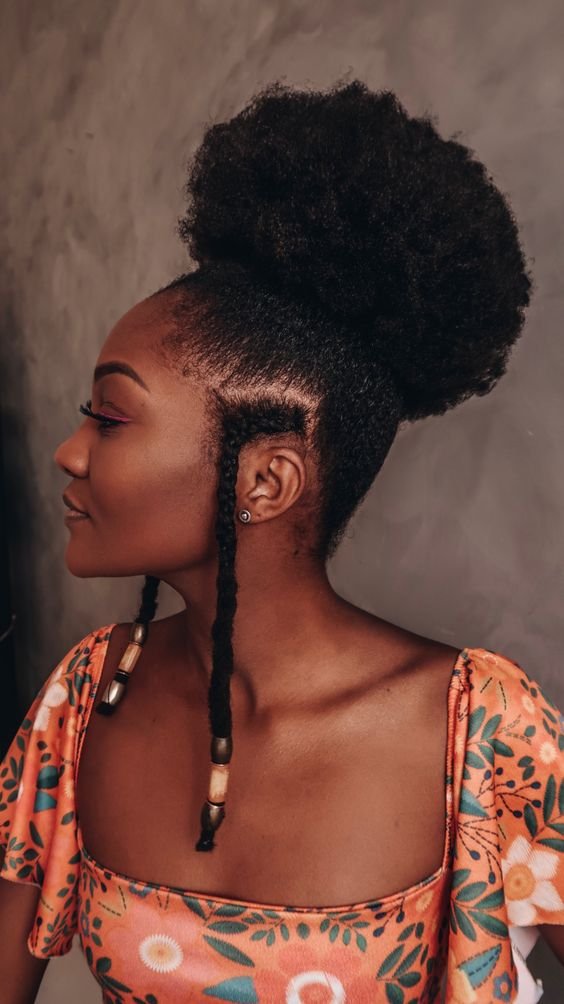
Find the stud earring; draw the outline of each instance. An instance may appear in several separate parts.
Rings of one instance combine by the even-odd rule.
[[[251,519],[251,512],[247,509],[243,509],[239,511],[238,516],[241,522],[248,523]]]

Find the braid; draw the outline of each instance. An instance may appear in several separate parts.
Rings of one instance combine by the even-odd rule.
[[[144,581],[140,606],[134,622],[146,624],[153,620],[158,606],[157,595],[160,582],[159,578],[153,576],[147,575]]]
[[[232,721],[230,697],[230,681],[233,670],[232,636],[238,586],[235,571],[236,544],[237,540],[235,519],[236,487],[241,446],[260,436],[274,435],[285,432],[303,433],[305,429],[305,415],[298,406],[281,406],[261,403],[257,406],[240,405],[223,412],[223,436],[219,461],[219,473],[217,493],[216,535],[218,558],[216,617],[212,627],[212,669],[208,695],[209,722],[212,736],[211,751],[213,763],[229,763],[232,750]],[[225,805],[208,799],[203,805],[201,818],[202,830],[196,849],[204,851],[213,849],[213,835],[225,815],[223,810],[210,816],[210,807]],[[216,758],[218,737],[228,741],[219,760]]]

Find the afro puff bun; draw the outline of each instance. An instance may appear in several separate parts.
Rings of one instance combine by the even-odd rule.
[[[453,139],[441,139],[429,117],[412,118],[390,90],[374,92],[357,80],[322,92],[293,90],[277,82],[268,86],[231,120],[209,127],[192,162],[185,188],[189,208],[177,228],[193,259],[200,264],[236,261],[265,283],[329,314],[389,366],[404,403],[404,420],[440,414],[470,396],[487,394],[505,371],[509,351],[521,331],[532,282],[527,272],[514,218],[508,203],[471,150]]]

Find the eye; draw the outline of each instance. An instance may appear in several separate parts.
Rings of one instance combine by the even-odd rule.
[[[85,405],[81,404],[79,407],[79,411],[83,414],[96,420],[99,424],[99,430],[101,435],[107,435],[109,430],[115,426],[123,424],[126,420],[114,418],[92,411],[91,406],[92,402],[90,398]]]

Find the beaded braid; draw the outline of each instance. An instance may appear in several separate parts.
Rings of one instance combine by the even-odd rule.
[[[217,596],[216,618],[212,627],[212,669],[208,695],[209,722],[212,736],[211,745],[211,768],[208,796],[202,807],[200,820],[201,834],[196,846],[197,851],[211,851],[214,846],[214,835],[225,815],[225,798],[233,746],[230,683],[233,667],[232,636],[238,586],[235,571],[235,562],[237,538],[235,526],[236,485],[241,447],[261,435],[274,435],[285,432],[303,433],[305,429],[305,415],[299,407],[261,405],[257,407],[242,405],[223,414],[223,438],[219,464],[217,495],[216,537],[218,553]]]
[[[236,502],[236,486],[241,446],[259,437],[289,432],[302,435],[305,430],[305,414],[299,406],[264,405],[240,405],[223,413],[217,496],[218,503],[215,530],[218,554],[216,617],[212,626],[212,669],[208,693],[208,714],[211,733],[211,770],[207,798],[202,807],[200,816],[201,834],[194,848],[199,851],[210,851],[215,847],[214,834],[225,817],[225,798],[233,746],[230,683],[233,670],[232,636],[238,586],[235,571],[237,537],[234,513]],[[101,714],[110,715],[124,695],[128,679],[138,659],[148,631],[148,624],[154,617],[157,606],[157,595],[160,579],[146,575],[139,612],[131,627],[130,640],[115,675],[96,710]]]
[[[129,642],[123,654],[113,679],[108,685],[101,700],[96,708],[97,713],[107,716],[111,715],[124,695],[129,678],[137,662],[148,633],[148,624],[154,617],[157,607],[157,596],[160,579],[150,575],[145,577],[139,613],[131,625]]]

